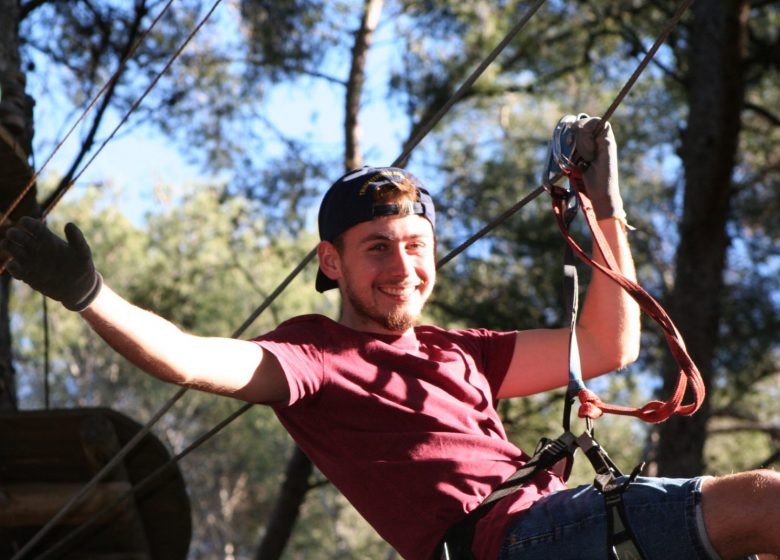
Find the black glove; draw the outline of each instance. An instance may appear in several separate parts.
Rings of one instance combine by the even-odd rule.
[[[597,117],[591,117],[578,120],[573,124],[576,140],[576,153],[590,164],[583,174],[583,178],[588,196],[592,202],[595,215],[599,219],[614,217],[623,220],[625,216],[622,199],[619,188],[618,175],[617,144],[609,122],[604,123],[603,129],[594,137],[593,133],[602,120]]]
[[[74,223],[68,223],[64,229],[67,242],[55,235],[41,222],[29,217],[22,217],[18,223],[7,231],[6,236],[0,243],[0,248],[10,254],[13,258],[6,268],[14,278],[24,281],[34,289],[48,297],[61,302],[68,309],[74,311],[82,311],[96,298],[102,286],[102,277],[95,269],[90,249],[82,233]]]

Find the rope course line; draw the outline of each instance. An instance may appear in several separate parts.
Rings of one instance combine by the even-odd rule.
[[[393,161],[392,166],[403,166],[413,150],[451,108],[454,104],[458,102],[495,59],[525,26],[546,0],[538,0],[534,5],[530,7],[518,22],[470,75],[441,108],[431,118],[405,146],[403,152]]]
[[[85,524],[91,524],[100,516],[137,492],[162,474],[171,466],[199,447],[252,407],[254,403],[246,403],[217,425],[197,438],[193,443],[141,481],[136,487],[96,514]],[[677,24],[693,0],[683,0],[674,16],[666,26],[652,48],[648,51],[638,67],[605,113],[603,119],[607,120],[619,106],[667,36]],[[437,267],[443,266],[479,239],[503,223],[547,189],[543,185],[534,190],[451,251],[437,263]],[[313,249],[237,330],[233,337],[237,337],[274,301],[313,258],[317,252]],[[425,134],[414,138],[415,144],[395,160],[394,166],[406,159],[411,151],[434,126],[423,127]],[[164,406],[164,410],[156,414],[143,429],[145,434],[171,406]],[[133,437],[117,455],[123,457],[139,442]],[[110,464],[112,467],[117,463],[113,460],[86,485],[93,485],[101,479]],[[73,538],[71,533],[53,546],[58,547]],[[31,546],[27,546],[11,559],[19,560]],[[177,400],[189,389],[181,388],[173,398]],[[440,111],[431,120],[437,122],[447,111]],[[460,88],[454,95],[462,96],[466,89]],[[478,71],[483,72],[487,65],[483,64]],[[61,518],[65,508],[54,518]],[[502,41],[503,49],[509,41]],[[499,53],[493,50],[493,59]],[[448,109],[455,103],[448,102]],[[51,520],[44,529],[52,524]],[[517,33],[514,28],[510,33]],[[87,491],[82,491],[82,497]],[[35,544],[40,541],[39,537]],[[539,7],[535,6],[534,11]]]
[[[0,218],[0,226],[6,222],[10,215],[18,206],[26,194],[31,190],[37,179],[53,158],[59,151],[100,99],[118,79],[120,74],[139,47],[145,40],[171,6],[174,0],[169,0],[149,26],[141,35],[126,56],[120,61],[119,65],[112,75],[95,95],[76,121],[72,125],[28,182],[24,188]]]
[[[665,26],[650,49],[645,54],[642,60],[618,94],[613,102],[602,116],[602,122],[607,122],[621,103],[628,94],[639,77],[653,58],[660,47],[666,40],[671,31],[676,27],[684,14],[693,3],[694,0],[683,0]]]
[[[176,50],[166,63],[161,71],[159,71],[141,95],[134,102],[124,115],[121,120],[84,165],[77,173],[66,188],[57,193],[51,200],[48,208],[44,209],[43,218],[47,215],[61,199],[64,195],[68,188],[74,184],[97,157],[125,123],[133,112],[137,109],[146,97],[157,84],[165,72],[167,72],[190,42],[208,20],[216,9],[220,4],[222,0],[215,0],[211,7]]]
[[[48,216],[65,194],[81,177],[87,169],[122,127],[160,80],[178,58],[190,42],[206,23],[223,0],[215,0],[211,7],[187,36],[140,96],[136,99],[111,132],[74,176],[66,186],[55,193],[49,201],[48,205],[41,214],[41,221]],[[117,71],[95,97],[88,107],[47,159],[41,167],[33,176],[21,193],[8,208],[0,220],[0,224],[4,223],[34,184],[35,180],[43,169],[51,160],[73,131],[111,84],[126,63],[125,58]],[[162,11],[154,21],[155,25],[174,0],[169,0]],[[4,273],[9,261],[0,263],[0,274]],[[151,31],[152,27],[150,26],[143,38]],[[133,49],[133,53],[137,48],[139,43]]]

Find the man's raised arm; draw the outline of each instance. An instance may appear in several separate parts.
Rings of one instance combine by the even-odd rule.
[[[579,317],[577,332],[583,377],[587,379],[625,366],[634,361],[638,355],[640,338],[640,314],[638,305],[624,290],[598,270],[594,270]],[[594,139],[593,131],[601,119],[591,118],[575,122],[578,154],[591,163],[583,175],[587,193],[593,204],[598,223],[623,275],[634,281],[636,274],[626,234],[625,215],[619,190],[617,166],[617,146],[609,123]],[[556,329],[538,329],[518,332],[514,355],[506,377],[499,391],[499,397],[523,396],[565,386],[568,381],[568,358],[569,328]],[[605,265],[605,260],[594,245],[594,260]]]
[[[101,276],[95,269],[88,244],[79,229],[72,223],[65,227],[66,241],[55,235],[40,221],[25,217],[15,226],[9,229],[0,247],[14,258],[8,265],[9,273],[43,294],[62,303],[68,309],[79,312],[92,328],[117,352],[144,371],[164,381],[253,402],[278,402],[288,399],[288,387],[280,366],[275,357],[252,342],[227,338],[194,336],[183,331],[166,319],[131,304],[105,285]]]

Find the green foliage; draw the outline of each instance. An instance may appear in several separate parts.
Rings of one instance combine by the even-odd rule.
[[[240,4],[242,21],[249,31],[249,52],[260,61],[254,66],[253,71],[258,76],[262,73],[266,73],[268,78],[274,81],[293,76],[306,68],[314,69],[322,62],[329,48],[341,40],[332,26],[337,21],[327,16],[337,10],[332,7],[327,10],[327,2],[308,0],[290,0],[280,1],[258,0],[242,0]]]
[[[778,402],[778,375],[776,369],[773,374],[765,376],[759,380],[754,380],[746,390],[737,393],[723,389],[713,396],[716,402],[715,412],[709,426],[710,437],[705,448],[705,456],[709,470],[716,474],[732,472],[761,467],[770,467],[778,461],[778,441],[780,437],[776,423],[780,413]]]

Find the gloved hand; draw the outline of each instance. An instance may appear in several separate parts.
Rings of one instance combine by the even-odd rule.
[[[24,281],[34,289],[48,297],[61,302],[68,310],[81,311],[90,305],[98,294],[102,286],[102,277],[95,269],[90,249],[82,233],[74,223],[68,223],[65,227],[67,242],[54,234],[41,222],[25,215],[15,226],[8,229],[6,236],[0,243],[0,248],[13,256],[6,269],[14,278]]]
[[[576,141],[576,153],[590,165],[582,172],[587,195],[591,199],[597,220],[613,217],[623,220],[625,216],[622,200],[619,189],[618,172],[617,145],[609,122],[607,122],[601,132],[594,138],[593,133],[601,121],[599,117],[590,117],[577,120],[572,125]]]

